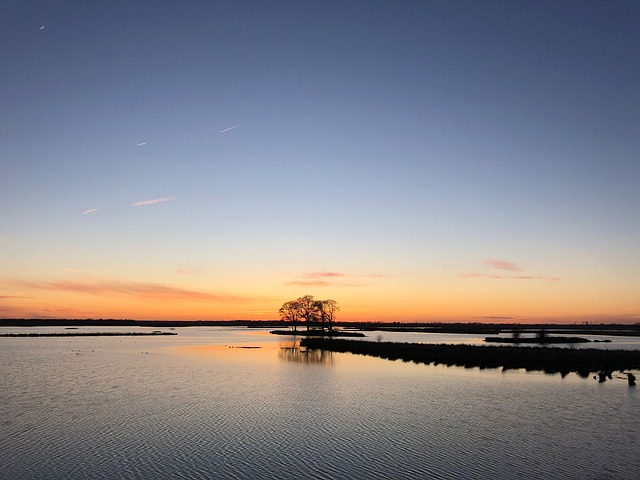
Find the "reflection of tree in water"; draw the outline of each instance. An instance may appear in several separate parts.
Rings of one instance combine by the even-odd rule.
[[[299,346],[299,342],[293,342],[291,343],[281,343],[280,346],[279,355],[280,359],[290,362],[313,364],[333,364],[333,352],[319,349],[308,350]]]

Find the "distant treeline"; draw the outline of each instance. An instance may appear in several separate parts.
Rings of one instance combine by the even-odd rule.
[[[0,319],[0,326],[30,327],[55,326],[129,326],[152,327],[180,327],[203,326],[237,326],[267,328],[269,327],[284,326],[284,323],[278,320],[266,321],[238,320],[146,320],[120,319]]]
[[[377,342],[322,338],[305,338],[300,341],[301,347],[339,352],[346,352],[408,362],[453,366],[486,368],[525,369],[529,371],[543,371],[547,373],[559,373],[563,375],[573,372],[585,378],[595,372],[603,372],[610,376],[612,372],[633,369],[640,369],[640,351],[587,349],[576,349],[545,347],[485,346],[399,343],[389,342]]]
[[[523,334],[535,334],[543,330],[550,334],[632,336],[640,336],[640,324],[504,324],[482,323],[442,323],[356,322],[346,322],[334,322],[334,326],[344,328],[365,331],[379,331],[402,332],[468,334],[486,335],[509,334],[516,332]],[[271,320],[249,320],[245,319],[227,320],[144,320],[122,319],[0,319],[0,326],[22,326],[26,327],[45,326],[127,326],[160,327],[222,326],[232,326],[252,328],[272,328],[289,326],[286,322],[277,319]]]
[[[471,323],[457,323],[447,324],[443,323],[427,324],[400,324],[396,323],[390,324],[379,323],[380,324],[364,324],[358,327],[364,331],[377,331],[427,333],[440,333],[490,335],[497,335],[501,333],[511,334],[515,332],[519,334],[537,334],[541,331],[554,334],[563,335],[569,334],[626,336],[640,336],[640,324],[609,324],[591,325],[577,324],[573,325],[561,324],[493,324]]]

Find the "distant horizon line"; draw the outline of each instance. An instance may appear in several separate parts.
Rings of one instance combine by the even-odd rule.
[[[31,324],[42,323],[46,324],[57,323],[61,325],[71,323],[101,323],[105,324],[110,323],[121,325],[125,323],[136,324],[223,324],[275,324],[287,326],[292,324],[279,319],[250,319],[246,318],[224,319],[146,319],[124,318],[94,318],[90,317],[78,318],[54,318],[40,317],[20,318],[12,317],[10,318],[0,318],[0,327],[10,323],[21,324]],[[462,321],[458,320],[446,321],[395,321],[373,320],[335,320],[333,325],[342,326],[364,325],[368,326],[389,325],[411,327],[442,325],[467,325],[490,326],[509,326],[518,325],[534,327],[555,326],[575,326],[586,327],[609,326],[640,326],[640,322],[631,320],[625,322],[619,321],[608,322],[597,321],[518,322]],[[303,320],[297,325],[304,325]]]

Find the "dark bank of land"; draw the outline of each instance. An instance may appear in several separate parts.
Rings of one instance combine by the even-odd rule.
[[[415,323],[411,324],[389,323],[368,323],[354,326],[363,331],[378,331],[426,333],[468,334],[487,335],[510,334],[522,335],[531,334],[538,334],[543,330],[546,334],[561,335],[592,335],[615,336],[640,336],[640,324],[515,324],[471,323]]]
[[[308,330],[310,331],[302,330],[295,331],[289,330],[273,330],[269,333],[276,335],[294,336],[315,337],[366,337],[366,335],[360,332],[356,331],[335,330],[331,331],[315,330]]]
[[[591,343],[591,340],[580,337],[548,336],[531,337],[487,337],[483,340],[488,343],[497,343],[520,344],[563,344],[586,343]]]
[[[333,322],[334,327],[349,330],[366,332],[371,331],[464,334],[490,335],[507,334],[536,334],[542,330],[549,334],[558,335],[596,335],[619,336],[640,336],[640,324],[561,324],[451,323],[440,323],[436,322],[426,323],[372,322]],[[290,328],[291,324],[278,320],[144,320],[122,319],[0,319],[0,326],[25,327],[48,326],[116,326],[165,327],[209,327],[213,326],[226,327],[231,326],[253,328]]]
[[[100,326],[108,326],[112,327],[116,326],[163,327],[189,327],[234,326],[247,327],[270,328],[279,327],[285,325],[281,322],[276,320],[272,321],[228,320],[147,320],[121,319],[39,319],[0,319],[0,327],[46,327],[73,326],[77,327]]]
[[[83,337],[106,336],[153,336],[178,335],[173,332],[161,332],[156,332],[84,332],[62,333],[22,333],[0,334],[0,337],[77,337],[81,336]]]
[[[599,373],[601,380],[614,372],[640,368],[640,351],[585,349],[574,349],[546,347],[484,346],[377,342],[320,338],[305,338],[300,341],[301,346],[311,350],[318,349],[336,352],[344,352],[377,357],[392,360],[402,360],[406,362],[467,367],[515,369],[525,369],[529,371],[543,371],[550,374],[559,373],[563,376],[573,372],[586,379],[591,373]]]

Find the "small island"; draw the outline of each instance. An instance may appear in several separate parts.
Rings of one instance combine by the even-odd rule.
[[[279,335],[332,338],[339,337],[366,337],[364,333],[334,328],[336,314],[340,309],[337,302],[333,299],[323,300],[317,300],[311,295],[305,295],[294,300],[285,302],[279,310],[280,318],[282,322],[291,324],[291,330],[274,330],[269,333]],[[298,325],[302,321],[304,321],[307,330],[298,330]]]

